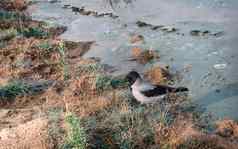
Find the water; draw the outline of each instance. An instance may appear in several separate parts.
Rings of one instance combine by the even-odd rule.
[[[138,0],[127,6],[111,8],[105,0],[66,0],[62,2],[52,4],[43,1],[31,7],[32,16],[37,19],[59,24],[66,25],[69,29],[60,37],[64,39],[76,41],[97,41],[89,52],[85,54],[85,57],[100,57],[103,63],[109,64],[117,68],[116,74],[123,74],[134,68],[140,72],[145,71],[150,65],[145,66],[128,60],[131,55],[131,49],[133,45],[129,43],[130,34],[142,34],[145,38],[145,43],[139,46],[145,48],[151,48],[160,52],[161,58],[159,64],[164,63],[169,65],[172,72],[179,72],[184,78],[175,85],[184,85],[190,88],[190,92],[193,100],[202,105],[210,112],[219,118],[229,117],[238,120],[238,114],[236,114],[238,106],[238,75],[237,71],[238,67],[238,34],[237,36],[238,28],[237,24],[238,22],[238,1],[234,0],[202,0],[198,1],[194,0],[150,0],[149,2],[144,0]],[[97,18],[90,16],[84,16],[74,13],[69,9],[62,9],[63,4],[70,4],[73,6],[84,7],[89,10],[98,11],[99,13],[112,12],[121,17],[117,19],[113,19],[109,17]],[[161,31],[153,31],[148,28],[140,28],[136,26],[137,19],[155,25],[164,25],[180,29],[174,33],[165,33]],[[216,37],[212,36],[205,36],[199,37],[190,35],[190,30],[209,30],[211,33],[224,32],[224,35]],[[185,67],[190,67],[191,70],[185,72]]]

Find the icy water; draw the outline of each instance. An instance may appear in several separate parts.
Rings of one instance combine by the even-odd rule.
[[[210,112],[219,118],[229,117],[238,120],[238,49],[238,0],[152,0],[148,1],[144,0],[134,0],[132,4],[126,5],[120,2],[113,5],[114,11],[110,7],[107,0],[62,0],[62,2],[52,3],[42,0],[32,6],[29,10],[32,14],[33,18],[67,26],[68,30],[60,37],[64,39],[76,41],[97,41],[90,51],[84,57],[97,57],[101,58],[102,62],[113,66],[117,69],[116,74],[123,74],[133,69],[143,72],[153,64],[143,65],[128,60],[131,56],[131,49],[133,45],[129,42],[131,34],[142,34],[145,38],[145,43],[137,46],[159,51],[161,57],[160,61],[154,63],[153,65],[160,64],[168,64],[172,72],[179,72],[183,79],[175,85],[183,85],[189,87],[192,99],[205,108],[207,112]],[[70,9],[61,8],[67,4],[77,7],[84,6],[86,10],[92,10],[101,13],[112,12],[120,18],[114,19],[107,16],[98,18],[91,16],[85,16],[75,13]],[[139,20],[154,25],[162,25],[179,29],[176,32],[168,33],[158,30],[154,31],[148,27],[142,28],[138,27],[135,22]],[[189,33],[193,30],[209,31],[212,34],[220,33],[217,36],[193,36]]]

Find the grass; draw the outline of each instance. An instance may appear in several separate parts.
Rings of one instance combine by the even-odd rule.
[[[164,108],[162,109],[160,108],[159,116],[159,120],[162,125],[164,126],[168,126],[171,122],[172,120],[169,114],[169,110],[168,107],[164,106]]]
[[[3,99],[12,99],[16,97],[17,96],[27,94],[29,91],[29,86],[24,83],[23,83],[19,81],[15,81],[11,82],[5,86],[1,87],[0,88],[0,98]]]
[[[47,53],[49,53],[53,51],[53,46],[48,42],[50,41],[45,41],[47,42],[44,42],[38,45],[38,47],[39,49],[47,51]]]
[[[0,30],[0,41],[3,40],[7,41],[13,38],[17,35],[17,30],[13,28],[9,28],[11,29],[4,30]]]
[[[17,12],[9,11],[1,11],[0,9],[0,19],[2,23],[0,23],[1,28],[11,29],[10,27],[14,28],[14,30],[18,30],[16,31],[25,37],[29,38],[32,37],[38,38],[40,39],[49,37],[49,32],[45,31],[42,27],[28,27],[23,23],[31,20],[31,18],[26,16],[25,14]],[[11,23],[13,25],[8,25]]]
[[[24,36],[28,38],[33,37],[41,39],[43,38],[47,38],[49,35],[50,34],[42,29],[43,28],[37,27],[32,27],[28,28],[25,28],[21,30],[18,31]]]
[[[145,121],[149,121],[145,118],[144,111],[146,114],[146,110],[142,107],[139,107],[139,108],[131,110],[131,111],[121,114],[119,118],[118,119],[121,124],[122,124],[120,133],[119,134],[116,138],[117,141],[120,142],[120,148],[137,148],[139,144],[153,144],[154,133],[152,125]]]
[[[80,119],[76,117],[76,116],[72,114],[68,114],[66,117],[66,122],[69,127],[68,137],[66,142],[63,146],[62,148],[65,149],[86,149],[87,143],[87,137],[84,128],[82,128],[80,123]]]
[[[60,54],[61,58],[60,59],[60,65],[62,66],[63,70],[63,72],[64,80],[68,80],[70,77],[69,69],[67,64],[66,61],[65,46],[66,45],[62,42],[61,41],[58,45],[57,49]]]
[[[215,122],[219,120],[218,118],[214,116],[209,113],[206,113],[206,109],[200,105],[192,102],[191,99],[187,99],[187,101],[183,103],[180,104],[181,110],[182,112],[187,113],[191,113],[196,124],[200,129],[200,131],[206,133],[210,133],[215,131]]]
[[[125,79],[121,78],[113,78],[113,77],[102,74],[98,74],[97,76],[96,74],[96,87],[98,91],[101,91],[109,89],[113,89],[121,87],[124,87],[128,85],[128,83]]]
[[[41,93],[46,89],[53,83],[49,82],[33,84],[29,83],[28,83],[21,81],[12,81],[7,84],[7,85],[0,87],[0,101],[2,98],[3,102],[5,100],[9,100],[13,99],[18,96],[30,95],[34,95],[40,93]]]
[[[0,28],[5,29],[14,28],[16,29],[18,33],[27,38],[34,37],[38,39],[45,39],[51,37],[49,36],[54,34],[53,31],[50,31],[51,27],[47,26],[47,24],[43,22],[39,22],[36,24],[36,21],[35,24],[36,26],[32,26],[28,24],[32,24],[31,20],[32,19],[25,14],[20,12],[8,11],[6,11],[0,10],[0,19],[1,23],[0,24]]]
[[[80,76],[84,74],[89,74],[93,76],[95,76],[95,82],[97,91],[102,92],[100,91],[108,90],[112,89],[121,88],[128,86],[128,82],[124,79],[124,76],[114,77],[107,75],[104,72],[104,67],[102,64],[98,63],[92,63],[88,64],[82,64],[77,67],[77,74]]]
[[[68,80],[70,77],[68,65],[66,61],[66,48],[64,42],[60,42],[56,44],[52,43],[51,42],[47,40],[39,44],[35,47],[39,52],[40,50],[39,55],[40,55],[42,60],[47,64],[55,63],[50,59],[53,53],[58,54],[59,54],[59,56],[57,60],[58,67],[62,73],[63,75],[64,80]],[[55,61],[55,59],[52,60]]]
[[[42,56],[43,59],[49,57],[50,57],[51,54],[55,52],[59,53],[61,58],[60,61],[60,63],[64,64],[65,62],[64,57],[65,59],[65,51],[64,46],[59,45],[61,44],[61,42],[58,44],[51,43],[51,41],[47,40],[46,40],[42,42],[37,45],[34,46],[34,48],[35,48],[39,51],[41,56]]]
[[[136,105],[130,103],[130,95],[126,94],[124,90],[119,90],[120,93],[116,92],[117,96],[113,104],[102,109],[95,114],[85,117],[81,121],[83,126],[86,130],[91,139],[89,141],[89,145],[93,148],[116,148],[127,149],[140,148],[141,146],[149,148],[153,146],[158,146],[169,149],[171,148],[170,143],[166,141],[169,139],[168,136],[163,136],[163,132],[166,135],[172,133],[168,130],[172,129],[174,123],[176,118],[172,114],[174,109],[167,105],[168,103],[162,106],[161,103],[156,103],[152,105],[142,105],[138,104]],[[156,144],[158,140],[162,140],[161,144]],[[158,135],[159,131],[157,130],[161,130],[162,134]],[[111,79],[101,79],[106,81]]]
[[[94,146],[94,148],[106,148],[112,148],[116,146],[116,148],[126,149],[130,148],[131,149],[140,147],[140,145],[149,146],[154,144],[155,131],[154,128],[155,124],[162,123],[165,122],[160,122],[161,118],[160,108],[158,104],[157,105],[149,106],[137,105],[131,105],[125,100],[121,101],[117,101],[113,107],[99,111],[96,116],[89,117],[82,120],[84,128],[88,130],[89,134],[96,136],[90,141],[90,145]],[[164,118],[166,122],[170,120],[167,114]],[[104,131],[100,133],[94,130],[99,130]],[[98,141],[102,139],[104,141]],[[113,141],[107,141],[111,139]]]
[[[31,19],[29,18],[31,17],[26,17],[28,16],[22,14],[22,13],[12,11],[8,11],[0,10],[0,20],[5,21],[16,21],[20,20],[22,21]]]
[[[60,126],[60,121],[61,115],[63,111],[62,109],[58,108],[52,108],[50,109],[49,109],[48,113],[49,123],[50,125],[49,130],[49,134],[54,140],[56,142],[62,138],[64,133],[63,132],[63,131]]]
[[[102,90],[110,89],[111,87],[111,78],[105,75],[102,75],[100,74],[96,76],[96,86],[97,90],[103,91]]]
[[[0,10],[0,19],[1,21],[0,26],[2,26],[3,25],[3,28],[7,27],[14,27],[20,33],[24,36],[28,38],[30,37],[41,38],[45,38],[49,36],[49,33],[45,31],[44,30],[42,27],[26,27],[23,22],[26,22],[31,20],[32,19],[23,13],[11,11],[8,11]],[[7,22],[12,24],[10,25],[4,25],[5,24],[3,23],[8,23]]]
[[[209,139],[211,140],[208,139],[208,138],[191,138],[187,140],[178,146],[177,149],[221,149],[230,148],[228,147],[222,146],[221,144],[214,140]]]
[[[91,63],[89,64],[79,65],[77,71],[77,72],[79,75],[83,73],[95,73],[100,72],[103,68],[103,66],[101,64],[97,63]]]

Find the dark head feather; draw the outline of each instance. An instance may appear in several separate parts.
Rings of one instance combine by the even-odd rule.
[[[139,78],[141,78],[139,73],[135,71],[132,71],[128,73],[126,77],[126,78],[130,85],[133,85],[135,81]]]

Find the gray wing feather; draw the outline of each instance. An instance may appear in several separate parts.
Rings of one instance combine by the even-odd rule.
[[[156,86],[153,85],[148,82],[143,81],[140,85],[139,90],[141,91],[145,91],[154,89]]]

